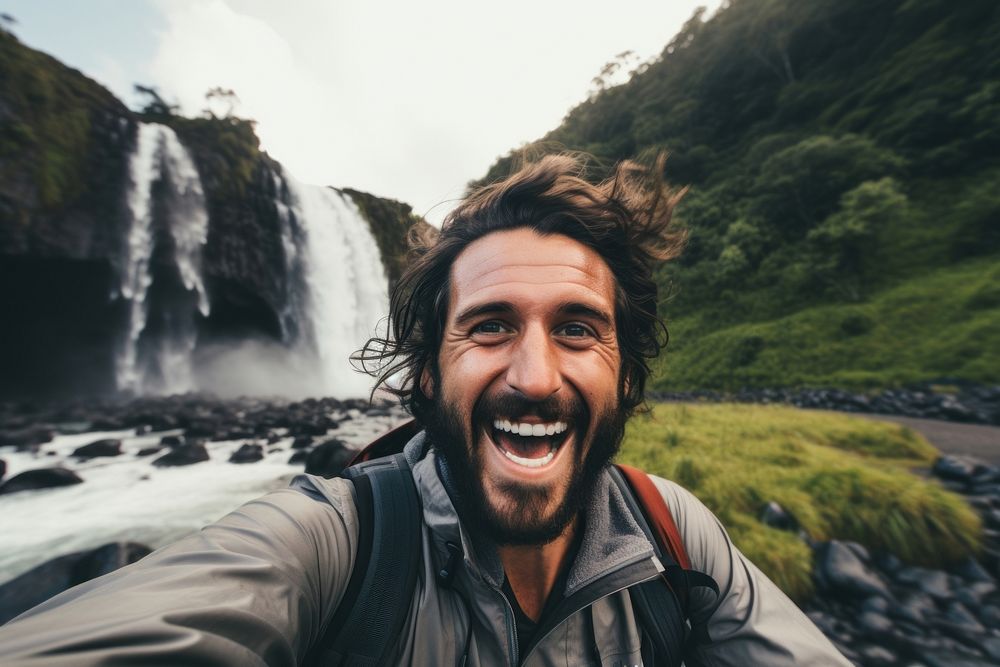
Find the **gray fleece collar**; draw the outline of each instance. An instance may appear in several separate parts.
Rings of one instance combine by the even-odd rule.
[[[621,491],[605,470],[599,477],[588,504],[583,538],[576,559],[572,565],[567,580],[565,595],[570,595],[602,577],[633,563],[651,558],[655,551],[633,516]],[[504,574],[495,545],[478,531],[471,531],[460,523],[449,490],[455,488],[449,479],[450,471],[444,461],[437,462],[436,452],[428,446],[424,432],[419,432],[405,447],[404,454],[411,465],[422,503],[425,523],[431,530],[439,555],[447,555],[446,542],[461,545],[466,566],[472,574],[479,574],[496,589],[502,587]]]

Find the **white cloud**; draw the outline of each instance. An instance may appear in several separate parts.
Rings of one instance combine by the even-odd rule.
[[[301,179],[310,182],[353,187],[407,201],[423,214],[440,201],[460,196],[466,182],[482,175],[495,157],[554,128],[572,106],[585,98],[592,79],[615,54],[631,49],[644,59],[657,55],[698,4],[690,0],[654,4],[624,0],[611,12],[608,4],[511,0],[502,4],[465,1],[352,3],[317,0],[277,3],[262,0],[162,1],[159,6],[167,21],[149,75],[167,97],[176,96],[189,114],[204,108],[204,93],[214,85],[235,89],[242,102],[239,113],[256,119],[263,146]],[[437,221],[450,207],[440,206],[429,216]]]

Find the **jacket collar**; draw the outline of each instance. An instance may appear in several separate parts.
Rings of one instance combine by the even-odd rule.
[[[584,532],[579,551],[569,573],[564,594],[569,596],[603,577],[635,563],[648,561],[654,558],[654,550],[632,513],[621,491],[605,469],[600,475],[588,503]],[[421,498],[424,520],[431,532],[435,549],[441,559],[447,558],[447,543],[459,545],[463,553],[466,567],[473,576],[478,575],[495,588],[501,588],[504,578],[503,569],[495,546],[481,532],[469,530],[460,520],[452,499],[455,495],[453,485],[448,481],[449,471],[445,463],[427,441],[424,432],[420,432],[405,446],[404,453],[411,465],[418,492]],[[648,568],[641,568],[647,577]]]

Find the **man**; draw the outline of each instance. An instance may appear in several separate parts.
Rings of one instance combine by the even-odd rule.
[[[596,187],[577,177],[578,165],[568,157],[550,157],[470,196],[449,217],[438,236],[423,246],[392,295],[389,337],[371,341],[358,359],[375,367],[381,379],[403,377],[394,390],[425,429],[405,447],[421,503],[424,526],[420,574],[404,626],[393,653],[399,665],[639,665],[650,659],[650,639],[633,610],[629,588],[657,577],[661,569],[620,488],[611,483],[607,465],[620,445],[626,420],[641,404],[650,359],[660,351],[664,329],[656,314],[655,264],[677,254],[682,240],[669,223],[677,196],[633,165],[622,165],[612,178]],[[349,481],[302,477],[290,488],[252,502],[213,525],[126,568],[62,594],[0,629],[0,660],[7,664],[298,664],[322,634],[338,606],[355,563],[359,529]],[[714,516],[690,494],[668,481],[653,478],[678,526],[693,568],[713,577],[720,592],[693,591],[690,623],[702,630],[684,657],[687,665],[847,665],[842,656],[786,597],[736,550]],[[453,551],[462,556],[446,587],[437,577]]]

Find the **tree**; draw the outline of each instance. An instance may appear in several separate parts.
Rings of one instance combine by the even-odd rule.
[[[240,104],[240,100],[233,89],[225,89],[220,86],[216,86],[208,90],[205,95],[206,101],[209,106],[202,112],[207,116],[213,118],[233,118],[236,107]],[[223,114],[218,114],[213,110],[212,106],[217,106],[224,107],[225,111]]]
[[[851,301],[858,301],[863,297],[873,257],[877,251],[875,240],[880,228],[893,223],[907,215],[908,199],[899,189],[897,182],[890,177],[874,181],[866,181],[843,195],[840,210],[828,217],[807,235],[816,276],[837,294]]]
[[[141,109],[140,113],[150,116],[157,117],[166,117],[176,115],[180,109],[179,105],[167,103],[161,96],[155,86],[145,86],[135,82],[134,87],[135,92],[148,98],[147,102]]]
[[[880,147],[868,138],[852,134],[840,136],[815,135],[779,151],[763,162],[754,189],[756,196],[754,203],[756,210],[792,238],[799,238],[835,211],[842,195],[862,182],[896,174],[902,169],[903,161],[890,150]]]

